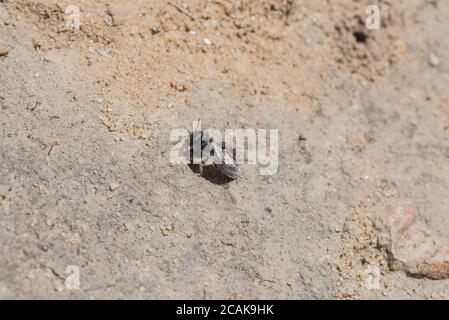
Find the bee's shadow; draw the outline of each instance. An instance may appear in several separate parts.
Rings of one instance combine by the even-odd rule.
[[[235,179],[230,178],[221,172],[218,168],[213,165],[206,165],[208,166],[203,166],[202,173],[200,176],[212,183],[219,185],[225,185],[229,183]],[[182,151],[185,156],[189,157],[190,161],[189,167],[194,173],[199,174],[200,172],[200,164],[193,164],[193,134],[191,133],[188,140],[187,138],[182,148]]]
[[[229,183],[233,181],[235,179],[230,178],[217,169],[214,165],[210,165],[206,166],[203,166],[201,177],[202,177],[210,182],[215,184],[218,185],[224,185]],[[196,164],[189,164],[188,166],[194,173],[199,174],[200,172],[200,165]]]

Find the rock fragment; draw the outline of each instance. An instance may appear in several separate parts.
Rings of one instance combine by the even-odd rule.
[[[449,279],[449,246],[444,245],[441,240],[434,235],[430,231],[426,221],[419,217],[417,208],[413,205],[407,202],[400,200],[395,200],[383,209],[377,224],[378,234],[378,243],[379,247],[384,249],[387,255],[390,270],[395,271],[404,271],[407,275],[418,278],[425,278],[438,280],[445,279]]]
[[[9,53],[9,49],[4,48],[0,48],[0,57],[4,57],[8,55]]]
[[[109,188],[111,192],[115,192],[118,188],[118,184],[114,183],[109,183]]]
[[[430,65],[435,67],[440,65],[440,60],[438,56],[434,54],[431,54],[429,58],[429,63]]]

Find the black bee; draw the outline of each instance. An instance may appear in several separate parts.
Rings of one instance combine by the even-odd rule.
[[[214,142],[213,138],[202,134],[201,146],[203,163],[207,164],[211,162],[216,166],[218,170],[227,176],[232,179],[236,179],[240,174],[240,170],[235,158],[233,154],[223,147],[224,146],[220,147]],[[202,168],[200,165],[200,171]]]
[[[234,155],[226,149],[224,143],[223,143],[221,147],[217,145],[212,137],[210,137],[201,130],[197,130],[190,136],[193,138],[194,135],[199,135],[201,143],[201,163],[199,168],[201,176],[203,167],[203,166],[212,164],[222,173],[228,177],[232,179],[238,178],[240,174],[240,170]],[[193,151],[193,140],[195,139],[191,139],[192,142],[191,147]]]

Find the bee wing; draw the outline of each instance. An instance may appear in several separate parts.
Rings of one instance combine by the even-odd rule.
[[[216,163],[217,168],[223,173],[230,178],[234,179],[238,177],[240,174],[240,170],[233,156],[229,151],[225,149],[226,150],[220,150],[220,155],[221,161],[220,163]]]
[[[226,149],[222,150],[220,150],[221,154],[222,162],[224,164],[233,165],[237,165],[237,164],[232,153]]]
[[[232,154],[228,150],[224,150],[214,143],[211,143],[205,147],[203,150],[204,163],[208,163],[212,162],[218,169],[221,172],[227,176],[232,179],[236,179],[240,175],[240,171],[238,165],[235,160]]]

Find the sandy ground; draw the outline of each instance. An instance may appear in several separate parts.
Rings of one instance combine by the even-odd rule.
[[[280,0],[240,1],[188,1],[0,0],[0,298],[106,298],[206,298],[231,299],[250,298],[283,299],[449,298],[449,141],[449,40],[449,2],[441,0],[359,1],[284,1]],[[170,131],[176,128],[191,129],[192,122],[200,117],[204,128],[279,128],[279,171],[273,176],[260,176],[258,166],[242,164],[242,178],[224,184],[208,174],[201,176],[185,165],[170,165]],[[375,3],[381,8],[381,30],[365,29],[365,6]],[[80,8],[80,29],[67,27],[69,4]],[[74,266],[79,272],[79,289],[68,284]]]

